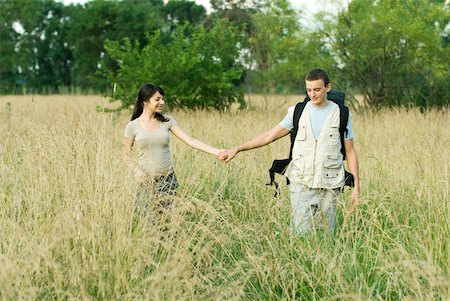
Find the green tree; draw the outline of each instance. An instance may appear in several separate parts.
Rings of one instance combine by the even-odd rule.
[[[331,34],[332,46],[336,59],[341,67],[342,78],[349,84],[354,86],[363,94],[365,104],[374,108],[387,105],[393,105],[416,104],[422,107],[448,105],[450,96],[449,73],[450,49],[443,39],[444,28],[449,24],[449,9],[445,7],[442,1],[406,0],[401,1],[387,0],[374,1],[370,0],[353,0],[347,9],[339,14],[337,24],[330,24],[326,31]]]
[[[72,13],[70,17],[73,25],[69,39],[74,58],[74,66],[72,72],[75,85],[85,89],[94,86],[104,86],[103,82],[97,80],[96,76],[96,72],[103,68],[114,68],[113,63],[105,57],[106,53],[104,46],[106,40],[117,41],[127,38],[133,41],[138,41],[140,45],[145,45],[145,39],[146,35],[158,29],[164,24],[163,7],[163,0],[158,0],[140,1],[136,0],[130,1],[117,1],[95,0],[89,2],[84,6],[78,5],[73,7]]]
[[[136,94],[140,86],[146,82],[154,82],[167,89],[166,103],[169,107],[192,108],[210,108],[222,110],[228,107],[234,102],[244,104],[243,93],[238,84],[243,75],[243,68],[236,64],[239,52],[238,48],[239,36],[235,28],[225,21],[217,20],[212,28],[208,30],[201,26],[180,26],[172,33],[170,43],[165,43],[163,36],[159,33],[148,35],[148,41],[143,48],[136,42],[125,39],[123,43],[113,41],[106,44],[107,53],[120,65],[118,71],[110,69],[103,73],[109,83],[117,83],[117,91],[112,100],[121,100],[121,109],[129,108],[135,102]]]
[[[143,47],[147,44],[147,36],[157,31],[162,32],[163,43],[170,41],[170,33],[177,25],[186,22],[193,24],[200,24],[207,14],[203,6],[196,5],[194,1],[176,0],[171,0],[165,6],[163,0],[153,0],[143,1],[139,0],[123,1],[94,0],[83,6],[79,5],[73,8],[72,19],[73,28],[71,32],[70,43],[74,58],[74,66],[73,71],[75,84],[85,89],[94,86],[103,88],[107,85],[95,75],[103,68],[110,69],[118,68],[113,61],[109,58],[104,46],[106,41],[122,41],[125,37]]]
[[[39,92],[48,91],[57,93],[59,85],[66,83],[70,72],[70,64],[71,54],[65,42],[65,38],[67,31],[64,6],[52,0],[37,1],[14,0],[16,1],[0,1],[0,6],[2,13],[0,19],[0,49],[1,61],[0,74],[2,83],[1,92],[12,93],[19,92],[24,88],[30,91]]]
[[[14,3],[6,1],[0,1],[0,59],[0,93],[10,93],[15,91],[22,67],[20,66],[23,64],[19,58],[18,51],[18,47],[20,47],[20,42],[21,32],[23,29],[22,25],[18,23],[13,11],[18,7],[14,7]]]
[[[29,40],[32,44],[34,50],[34,63],[35,69],[30,85],[35,92],[45,92],[58,93],[61,86],[67,86],[71,84],[71,80],[72,54],[69,48],[66,38],[67,34],[70,29],[70,25],[67,21],[65,8],[63,4],[51,1],[47,1],[43,7],[43,17],[38,19],[38,23]]]
[[[221,18],[226,19],[236,26],[245,33],[251,30],[251,14],[256,12],[260,9],[261,5],[261,0],[210,0],[211,6],[214,12],[211,17],[214,19]]]
[[[269,92],[286,92],[303,93],[305,87],[304,78],[307,72],[314,67],[332,64],[333,60],[321,41],[316,39],[299,23],[300,15],[291,7],[289,2],[285,0],[261,1],[259,10],[251,15],[252,25],[247,40],[246,46],[250,49],[246,64],[250,67],[249,78],[251,85],[260,91]]]
[[[197,25],[202,23],[206,18],[206,10],[202,5],[197,5],[194,1],[178,0],[170,0],[164,7],[164,12],[167,17],[167,20],[171,30],[172,31],[176,29],[177,25],[187,23],[193,25]]]

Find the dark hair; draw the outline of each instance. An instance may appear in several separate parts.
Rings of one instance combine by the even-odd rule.
[[[316,68],[316,69],[311,70],[308,74],[306,78],[306,82],[307,81],[323,80],[323,81],[326,87],[329,83],[329,79],[328,75],[324,70]]]
[[[132,116],[131,121],[137,118],[142,114],[143,110],[143,103],[148,100],[157,92],[158,92],[163,96],[165,95],[164,90],[160,87],[154,84],[148,83],[146,83],[140,88],[136,102],[134,107],[134,111]],[[155,116],[155,117],[158,121],[165,122],[169,121],[170,120],[163,115],[157,112],[156,111]]]

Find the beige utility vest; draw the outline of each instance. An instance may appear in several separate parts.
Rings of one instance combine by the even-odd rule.
[[[339,188],[344,186],[344,173],[343,156],[341,153],[341,145],[339,129],[340,119],[340,111],[338,105],[331,101],[333,108],[326,120],[321,131],[318,139],[316,140],[313,134],[310,119],[310,109],[311,103],[306,104],[298,125],[298,130],[293,147],[292,160],[285,173],[291,182],[304,184],[310,188]]]

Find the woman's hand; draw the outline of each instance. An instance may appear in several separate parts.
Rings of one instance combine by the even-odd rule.
[[[237,147],[234,148],[225,150],[220,152],[219,155],[219,159],[227,163],[232,160],[239,151],[239,148]]]
[[[133,172],[135,180],[139,183],[141,183],[145,180],[145,176],[146,176],[145,172],[140,169],[139,167],[135,167]]]
[[[228,154],[226,150],[222,149],[221,149],[217,155],[218,159],[224,162],[227,160],[228,156]]]

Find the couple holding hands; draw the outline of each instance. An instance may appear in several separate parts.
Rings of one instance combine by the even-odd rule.
[[[314,69],[306,76],[306,90],[311,100],[307,103],[300,118],[292,154],[292,160],[284,174],[290,179],[289,187],[292,213],[291,226],[294,233],[302,234],[310,232],[318,228],[323,228],[329,233],[333,233],[336,222],[336,209],[338,196],[344,185],[344,167],[339,134],[339,106],[326,98],[331,88],[328,76],[322,69]],[[170,153],[170,132],[194,149],[218,156],[221,161],[228,162],[234,158],[237,153],[265,146],[278,139],[288,135],[294,127],[293,122],[294,107],[290,107],[284,119],[270,130],[257,136],[243,144],[227,150],[220,150],[191,137],[178,126],[174,118],[161,113],[164,105],[164,90],[153,84],[144,84],[139,91],[132,118],[125,128],[124,149],[124,162],[133,169],[139,185],[136,195],[135,214],[146,215],[150,207],[159,211],[170,207],[178,185]],[[352,205],[357,205],[359,201],[359,171],[357,155],[353,143],[353,128],[350,114],[348,120],[346,134],[344,138],[345,151],[348,168],[354,176],[354,185],[350,199]],[[130,160],[129,154],[133,147],[137,153],[137,163]]]

